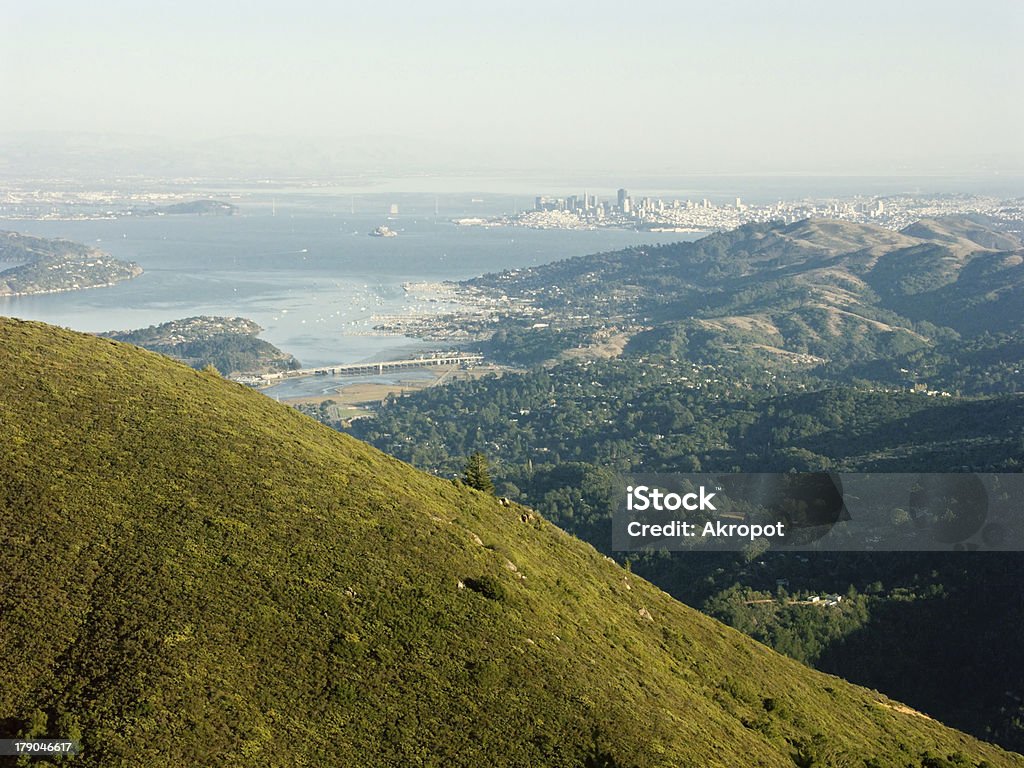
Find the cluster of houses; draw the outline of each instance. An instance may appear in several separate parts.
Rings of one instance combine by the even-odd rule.
[[[827,607],[838,605],[843,599],[841,595],[837,594],[827,594],[822,596],[816,595],[809,596],[807,602],[817,604],[822,604]]]
[[[835,606],[842,602],[843,597],[836,593],[835,594],[813,595],[808,596],[805,600],[792,600],[791,603],[804,603],[820,605],[827,607]],[[789,588],[789,579],[784,578],[776,579],[776,587]]]

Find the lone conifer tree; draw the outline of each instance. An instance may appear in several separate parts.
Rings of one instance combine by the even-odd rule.
[[[486,493],[494,493],[494,486],[489,474],[488,465],[488,461],[485,455],[479,451],[472,454],[468,459],[465,466],[464,481],[469,486]]]

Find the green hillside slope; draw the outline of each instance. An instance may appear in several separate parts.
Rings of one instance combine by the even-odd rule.
[[[750,224],[690,242],[635,247],[479,277],[464,283],[469,289],[528,303],[530,315],[517,317],[514,311],[490,332],[498,332],[484,348],[493,357],[526,366],[601,339],[610,326],[628,341],[627,354],[657,354],[693,362],[731,365],[741,360],[761,369],[817,371],[914,353],[927,354],[935,345],[988,333],[1012,334],[1021,332],[1024,302],[1024,248],[1018,239],[979,218],[951,217],[918,222],[899,233],[869,225],[818,219]],[[544,354],[522,355],[536,345]]]
[[[859,766],[1024,765],[1023,759],[954,731],[881,696],[801,666],[680,604],[525,510],[415,470],[251,391],[124,344],[0,318],[0,680],[0,735],[80,736],[86,751],[71,764],[95,766],[327,765],[546,766]]]

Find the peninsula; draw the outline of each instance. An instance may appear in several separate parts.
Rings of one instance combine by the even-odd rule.
[[[142,329],[127,331],[111,331],[99,335],[116,340],[133,344],[178,360],[196,369],[201,369],[211,365],[224,375],[263,374],[293,370],[300,367],[299,360],[270,343],[257,337],[263,329],[251,319],[236,317],[197,316],[168,322]]]
[[[0,267],[10,265],[0,272],[0,296],[19,296],[60,292],[108,286],[139,276],[144,271],[136,264],[115,259],[106,253],[83,244],[61,239],[46,239],[8,231],[0,231]]]

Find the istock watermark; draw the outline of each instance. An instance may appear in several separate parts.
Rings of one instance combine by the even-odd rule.
[[[988,473],[861,474],[816,472],[812,473],[715,473],[632,476],[624,479],[622,499],[613,518],[613,548],[618,551],[666,550],[671,551],[748,550],[844,551],[1024,551],[1024,474]]]

